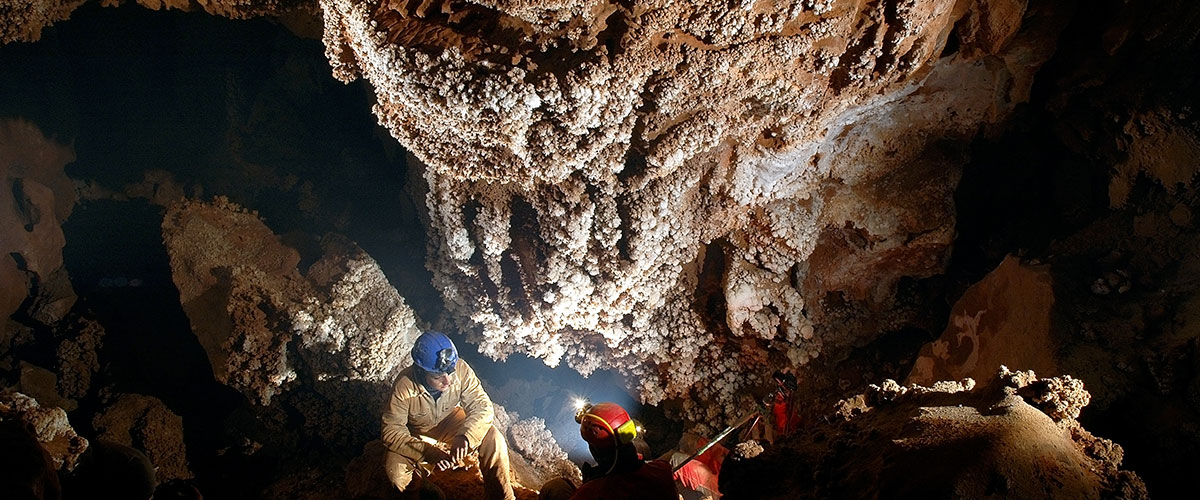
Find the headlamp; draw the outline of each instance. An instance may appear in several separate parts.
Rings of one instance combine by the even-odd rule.
[[[573,404],[575,411],[574,419],[576,423],[581,423],[585,414],[587,414],[593,405],[586,399],[580,398],[576,398]]]
[[[437,360],[435,366],[435,370],[440,373],[449,374],[454,373],[457,362],[457,357],[454,349],[446,348],[447,349],[442,349],[437,352]]]

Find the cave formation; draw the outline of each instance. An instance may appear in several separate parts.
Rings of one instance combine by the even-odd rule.
[[[187,480],[210,498],[379,498],[378,406],[420,330],[451,331],[499,404],[527,496],[547,477],[572,474],[579,445],[566,408],[572,395],[620,400],[649,424],[652,449],[666,452],[684,430],[710,435],[755,409],[782,368],[797,375],[803,430],[730,469],[722,492],[735,498],[933,497],[1159,497],[1183,491],[1200,459],[1200,237],[1195,220],[1200,137],[1195,112],[1200,7],[1185,1],[946,0],[677,2],[585,0],[83,2],[23,0],[0,5],[0,217],[1,417],[43,421],[39,437],[59,468],[70,469],[84,439],[105,438],[141,448],[157,468],[158,481]]]

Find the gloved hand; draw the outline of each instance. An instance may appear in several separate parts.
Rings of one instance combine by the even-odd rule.
[[[583,482],[603,476],[603,472],[598,465],[594,465],[587,463],[583,463],[580,468]]]

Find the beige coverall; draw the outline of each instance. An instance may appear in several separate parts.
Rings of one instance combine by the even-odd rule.
[[[415,463],[426,459],[426,445],[415,436],[425,435],[447,444],[457,435],[465,435],[470,449],[479,451],[479,463],[484,480],[484,489],[489,499],[514,500],[510,477],[508,450],[504,437],[493,425],[494,411],[491,401],[471,367],[460,358],[449,386],[436,401],[417,379],[412,366],[403,370],[397,378],[389,404],[382,417],[382,439],[389,449],[385,462],[385,470],[392,483],[402,491],[411,483]]]

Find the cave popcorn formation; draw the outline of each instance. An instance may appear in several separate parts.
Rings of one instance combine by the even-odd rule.
[[[1027,77],[1048,56],[1021,44],[1015,35],[1025,3],[974,4],[965,12],[953,10],[954,2],[887,2],[853,6],[831,2],[789,2],[769,12],[752,5],[727,10],[677,3],[613,6],[600,1],[546,5],[528,2],[433,7],[413,13],[405,6],[322,0],[327,55],[339,79],[371,81],[379,101],[374,110],[381,123],[424,164],[434,252],[429,262],[448,305],[485,354],[501,359],[517,351],[556,366],[564,360],[581,373],[614,368],[629,376],[647,404],[685,395],[721,403],[733,414],[736,392],[760,380],[752,368],[759,360],[799,366],[856,336],[857,325],[826,321],[825,290],[847,290],[853,310],[885,310],[898,278],[938,273],[948,253],[954,222],[951,194],[957,181],[956,157],[943,158],[929,149],[938,134],[963,134],[1003,118],[1026,91]],[[688,291],[714,286],[701,276],[707,252],[717,252],[726,309],[708,319]],[[931,67],[955,22],[964,17],[983,23],[959,35],[971,54]],[[844,263],[822,229],[845,226],[854,239]],[[712,343],[714,331],[763,339],[757,348],[738,342]],[[602,20],[611,29],[595,32],[565,24],[565,19]],[[928,166],[908,169],[933,174],[918,182],[898,167],[914,163]],[[898,140],[914,131],[929,130],[926,140]]]

